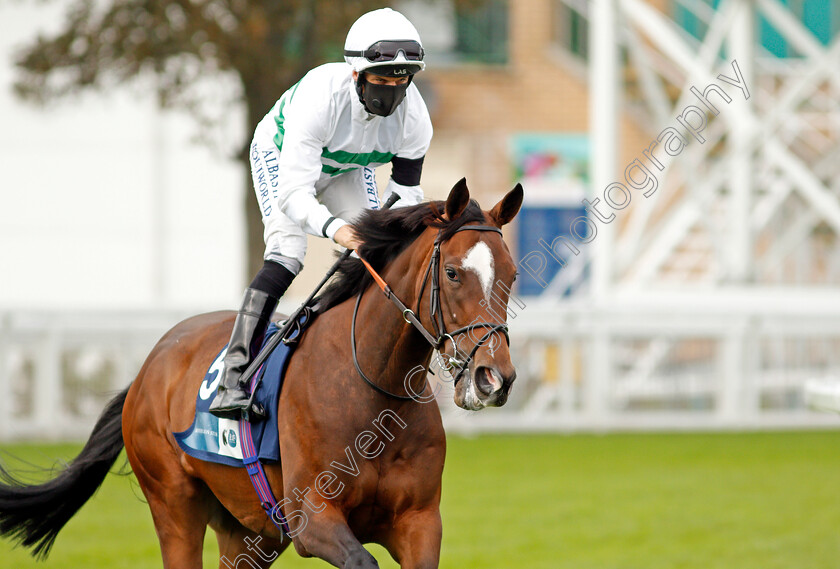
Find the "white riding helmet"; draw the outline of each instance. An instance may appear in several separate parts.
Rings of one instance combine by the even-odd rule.
[[[344,48],[345,61],[360,73],[366,71],[379,75],[392,76],[411,75],[426,68],[423,61],[424,53],[420,37],[416,29],[404,15],[390,8],[382,8],[364,14],[353,24],[348,32]]]

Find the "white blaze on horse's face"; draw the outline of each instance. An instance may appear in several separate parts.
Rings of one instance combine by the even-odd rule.
[[[494,280],[494,258],[489,246],[485,243],[480,241],[471,247],[462,260],[461,267],[465,270],[471,270],[476,273],[481,284],[486,300],[489,302],[491,292]]]

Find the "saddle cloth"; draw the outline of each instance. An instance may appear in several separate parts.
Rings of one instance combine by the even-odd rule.
[[[244,467],[239,419],[223,419],[210,414],[209,407],[215,396],[224,365],[223,361],[227,348],[227,344],[219,353],[207,371],[198,392],[194,422],[187,430],[173,434],[180,447],[189,455],[202,460],[239,467]],[[278,406],[286,365],[296,343],[290,344],[281,341],[251,379],[251,390],[259,377],[255,399],[266,411],[266,419],[251,424],[252,436],[259,460],[265,463],[279,463]],[[301,328],[295,327],[291,335],[292,339],[296,339],[311,318],[301,318]],[[267,329],[262,347],[279,329],[273,322]]]

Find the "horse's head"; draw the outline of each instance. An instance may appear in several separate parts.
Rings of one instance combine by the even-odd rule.
[[[439,260],[433,262],[438,268],[439,306],[430,310],[445,339],[440,351],[455,382],[454,402],[460,407],[471,410],[506,404],[516,374],[509,352],[506,321],[510,291],[517,274],[516,266],[501,234],[500,228],[511,221],[519,210],[523,199],[523,188],[518,184],[489,211],[484,211],[484,223],[468,222],[444,239],[439,239]],[[466,181],[462,179],[452,189],[445,203],[445,218],[455,222],[471,204]]]
[[[412,399],[427,402],[425,391],[425,372],[420,383],[411,384],[428,363],[430,347],[436,348],[441,356],[436,367],[454,381],[456,405],[471,410],[503,405],[507,400],[516,373],[510,358],[506,320],[511,288],[516,276],[516,267],[502,238],[501,227],[512,220],[519,210],[524,195],[519,184],[489,211],[483,211],[469,196],[466,181],[462,179],[453,188],[446,202],[432,202],[388,210],[367,210],[354,221],[356,232],[364,242],[358,250],[359,259],[348,259],[341,264],[338,275],[317,301],[322,312],[356,297],[351,317],[351,337],[352,355],[357,372],[374,389],[395,399]],[[408,338],[412,340],[422,337],[424,342],[403,342],[400,361],[410,373],[391,367],[391,354],[382,352],[383,329],[374,330],[368,341],[379,347],[380,378],[370,379],[362,368],[370,369],[374,362],[359,362],[356,338],[357,315],[363,323],[363,297],[373,281],[402,312],[402,318],[415,329]],[[390,336],[396,340],[406,330],[400,321],[391,322]],[[376,299],[374,315],[378,319],[381,314],[380,301]],[[393,389],[394,380],[402,382],[401,389]],[[395,373],[388,381],[388,369]]]

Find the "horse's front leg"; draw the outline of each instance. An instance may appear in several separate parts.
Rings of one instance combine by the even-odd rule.
[[[304,527],[293,528],[294,544],[297,551],[303,556],[313,556],[324,560],[339,568],[348,569],[375,569],[379,567],[374,557],[367,552],[351,531],[343,514],[334,508],[326,507],[322,511],[315,513],[310,512]]]
[[[442,529],[440,513],[437,507],[423,510],[416,510],[405,512],[397,518],[391,530],[383,543],[394,558],[399,561],[401,569],[436,569],[439,563],[442,533]]]

